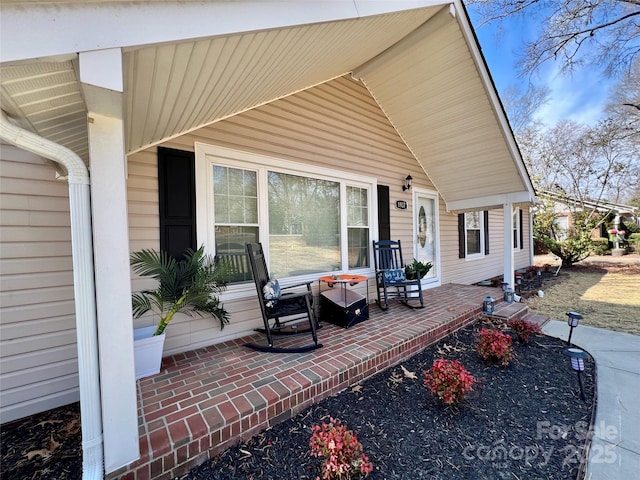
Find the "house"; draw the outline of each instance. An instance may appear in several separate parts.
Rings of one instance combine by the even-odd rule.
[[[640,225],[639,208],[624,204],[605,200],[578,199],[551,191],[541,189],[538,193],[540,199],[551,207],[556,216],[554,223],[557,228],[557,235],[564,237],[573,224],[575,213],[580,212],[584,209],[604,215],[610,215],[612,223],[617,215],[617,222],[621,221],[626,224]],[[607,231],[607,222],[594,229],[591,234],[593,238],[607,238],[609,235]]]
[[[260,240],[266,246],[272,270],[286,283],[301,279],[317,279],[321,273],[351,271],[372,277],[371,240],[383,238],[402,239],[406,257],[433,261],[435,266],[423,283],[427,300],[429,287],[449,283],[469,284],[502,274],[513,284],[513,270],[532,264],[531,207],[535,194],[461,1],[378,2],[357,0],[348,2],[123,2],[3,2],[0,34],[2,117],[0,124],[2,193],[1,276],[2,280],[1,419],[5,422],[74,401],[81,401],[85,478],[101,477],[103,468],[107,474],[135,460],[139,451],[131,327],[152,323],[153,318],[131,319],[130,294],[148,285],[131,275],[129,253],[144,248],[179,250],[182,246],[204,244],[209,254],[227,253],[248,240]],[[232,321],[223,331],[210,319],[178,319],[170,326],[164,354],[180,352],[245,335],[261,322],[253,284],[241,281],[231,284],[222,298]]]

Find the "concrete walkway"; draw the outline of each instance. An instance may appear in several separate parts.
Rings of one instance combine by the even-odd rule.
[[[640,336],[616,332],[587,326],[579,325],[572,333],[572,343],[587,351],[595,359],[597,380],[597,401],[593,437],[590,450],[585,480],[622,480],[639,478],[640,473]],[[542,327],[545,334],[566,340],[570,329],[566,322],[552,320]]]

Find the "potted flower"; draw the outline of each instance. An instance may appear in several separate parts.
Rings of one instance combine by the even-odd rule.
[[[421,262],[414,258],[412,263],[405,266],[405,275],[408,280],[412,280],[421,279],[430,271],[433,266],[431,262]]]
[[[130,261],[133,271],[140,276],[152,278],[158,282],[156,288],[132,294],[132,308],[134,318],[138,318],[148,312],[152,312],[160,316],[157,325],[134,330],[134,345],[136,364],[136,379],[157,373],[160,369],[166,327],[177,313],[188,313],[195,317],[209,315],[218,319],[222,329],[228,322],[229,315],[220,302],[218,296],[226,287],[226,269],[221,267],[204,253],[204,245],[197,250],[188,249],[184,252],[182,260],[177,260],[164,251],[157,252],[153,250],[145,249],[131,254]]]

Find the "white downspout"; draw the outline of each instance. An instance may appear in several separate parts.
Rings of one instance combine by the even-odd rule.
[[[99,370],[95,292],[90,204],[90,182],[87,168],[81,158],[69,149],[12,124],[2,110],[0,116],[0,139],[10,143],[29,152],[34,153],[63,165],[68,173],[73,268],[78,354],[83,460],[83,480],[102,479],[104,470]]]

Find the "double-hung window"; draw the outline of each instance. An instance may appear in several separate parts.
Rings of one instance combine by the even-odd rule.
[[[478,258],[489,254],[488,221],[488,211],[473,211],[459,214],[458,219],[459,247],[459,258],[464,258],[469,259]]]
[[[375,189],[375,180],[328,169],[293,163],[267,157],[202,145],[195,148],[198,165],[197,181],[199,197],[208,199],[205,205],[198,202],[198,243],[204,243],[220,258],[226,257],[236,264],[231,278],[232,282],[251,281],[251,273],[243,257],[246,243],[261,242],[267,254],[270,274],[277,278],[282,278],[368,268],[370,264],[371,214],[372,193]]]
[[[484,250],[484,236],[482,235],[483,229],[483,217],[482,212],[477,211],[473,212],[469,212],[465,214],[466,251],[467,256],[480,255]]]
[[[348,265],[349,269],[369,267],[369,195],[370,189],[352,186],[346,186],[347,201],[347,219]]]

